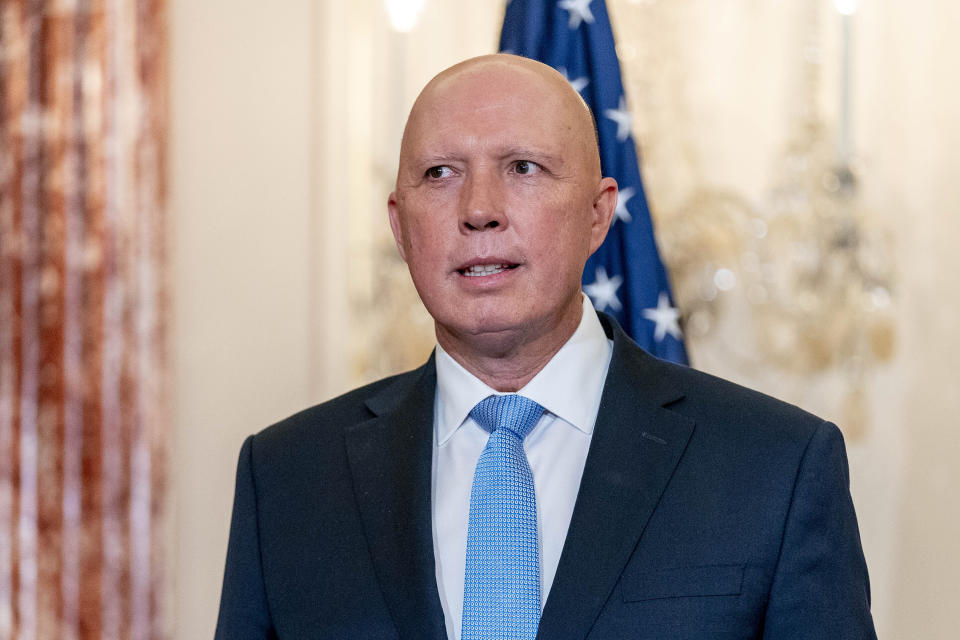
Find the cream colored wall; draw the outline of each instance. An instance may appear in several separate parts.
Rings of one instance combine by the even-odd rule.
[[[177,638],[212,638],[223,567],[237,453],[243,437],[309,403],[312,280],[310,267],[315,211],[311,208],[310,129],[313,119],[311,100],[311,2],[307,0],[264,3],[209,0],[170,3],[172,92],[171,185],[171,290],[173,302],[174,441],[172,474],[176,520],[174,620]]]
[[[868,192],[875,208],[886,210],[899,233],[900,357],[896,365],[898,384],[876,402],[877,414],[896,424],[902,446],[903,469],[897,509],[896,546],[890,569],[890,634],[892,638],[954,638],[958,635],[953,606],[960,600],[960,500],[956,494],[960,485],[960,395],[957,390],[960,355],[960,252],[956,251],[960,228],[960,86],[947,79],[957,75],[960,50],[955,28],[960,22],[960,7],[956,3],[927,0],[918,3],[894,2],[872,16],[871,29],[863,34],[874,60],[866,74],[874,101],[868,126],[862,133],[876,177]],[[872,473],[885,473],[880,459]]]
[[[501,2],[454,3],[430,0],[418,26],[409,36],[393,33],[379,0],[345,2],[298,0],[276,3],[171,0],[172,139],[171,144],[171,269],[175,428],[173,461],[175,616],[176,638],[211,638],[218,601],[237,453],[243,437],[296,410],[420,357],[429,346],[429,326],[393,255],[382,205],[391,186],[402,119],[417,90],[433,73],[458,59],[494,50],[502,12]],[[894,229],[898,350],[894,359],[877,372],[869,393],[872,418],[865,437],[849,444],[853,489],[874,589],[874,611],[882,638],[954,638],[951,603],[960,599],[960,515],[950,489],[960,484],[959,394],[952,388],[960,352],[960,298],[957,285],[960,188],[960,92],[951,81],[960,46],[951,30],[960,13],[951,0],[861,2],[855,45],[855,142],[865,165],[864,204],[878,223]],[[783,140],[782,117],[790,109],[789,51],[794,3],[757,3],[751,0],[684,0],[672,18],[676,41],[663,40],[655,72],[681,74],[685,106],[644,86],[632,88],[638,135],[651,169],[644,175],[654,210],[667,211],[693,181],[708,181],[759,198],[769,181],[768,166]],[[699,365],[791,397],[831,418],[831,381],[807,387],[764,372],[744,373],[724,361],[723,350],[704,345],[694,356]],[[611,0],[619,40],[654,38],[667,3]],[[371,360],[377,342],[407,345],[394,360]],[[624,61],[628,77],[645,77],[638,59]],[[739,340],[736,322],[715,338],[721,343]]]

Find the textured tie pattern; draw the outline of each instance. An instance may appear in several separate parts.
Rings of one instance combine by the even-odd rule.
[[[543,414],[543,407],[533,401],[518,395],[489,396],[477,404],[470,414],[479,425],[491,433],[477,464],[471,494],[467,544],[462,640],[532,640],[536,636],[540,614],[541,594],[535,492],[532,472],[523,448],[523,440]]]

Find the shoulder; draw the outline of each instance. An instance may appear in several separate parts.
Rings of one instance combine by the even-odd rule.
[[[434,363],[432,357],[425,365],[413,370],[384,378],[357,388],[331,399],[298,412],[265,428],[250,438],[255,458],[267,457],[274,459],[289,457],[291,453],[307,448],[314,449],[330,449],[342,442],[345,430],[391,410],[392,406],[419,385],[430,383]]]
[[[822,419],[792,404],[772,396],[710,374],[684,366],[666,362],[662,362],[663,367],[674,369],[684,396],[673,408],[701,416],[725,417],[731,420],[750,423],[775,421],[779,423],[794,424],[821,424]]]
[[[795,469],[812,453],[824,447],[844,451],[843,438],[839,429],[833,424],[790,403],[710,374],[672,363],[662,363],[664,368],[673,370],[683,395],[665,407],[669,410],[681,415],[695,424],[694,438],[690,442],[692,452],[714,452],[731,461],[740,460],[747,462],[755,469],[767,468],[771,471]]]
[[[608,334],[614,339],[614,355],[608,377],[608,388],[618,392],[632,394],[657,407],[657,411],[668,411],[683,418],[694,425],[694,437],[691,443],[696,448],[701,445],[729,453],[752,451],[772,455],[801,456],[816,433],[839,438],[839,430],[828,422],[792,404],[741,385],[689,367],[661,360],[644,351],[625,335],[616,324],[608,320]]]

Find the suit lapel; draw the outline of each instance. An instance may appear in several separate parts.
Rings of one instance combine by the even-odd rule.
[[[585,638],[618,579],[671,477],[693,431],[692,421],[663,407],[683,395],[669,368],[636,347],[620,329],[601,316],[614,338],[614,351],[578,496],[556,575],[541,620],[538,638]]]
[[[433,412],[436,375],[432,357],[410,384],[402,382],[371,398],[366,404],[377,417],[346,429],[346,444],[356,496],[370,552],[382,591],[401,638],[426,638],[439,640],[447,637],[437,588],[432,531],[431,495]]]

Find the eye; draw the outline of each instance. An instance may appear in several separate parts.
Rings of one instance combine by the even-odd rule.
[[[452,171],[450,167],[444,165],[438,166],[430,167],[425,173],[426,177],[430,179],[440,179],[452,176]]]
[[[514,170],[517,174],[524,175],[532,174],[538,171],[541,167],[534,162],[525,160],[519,160],[514,163]]]

